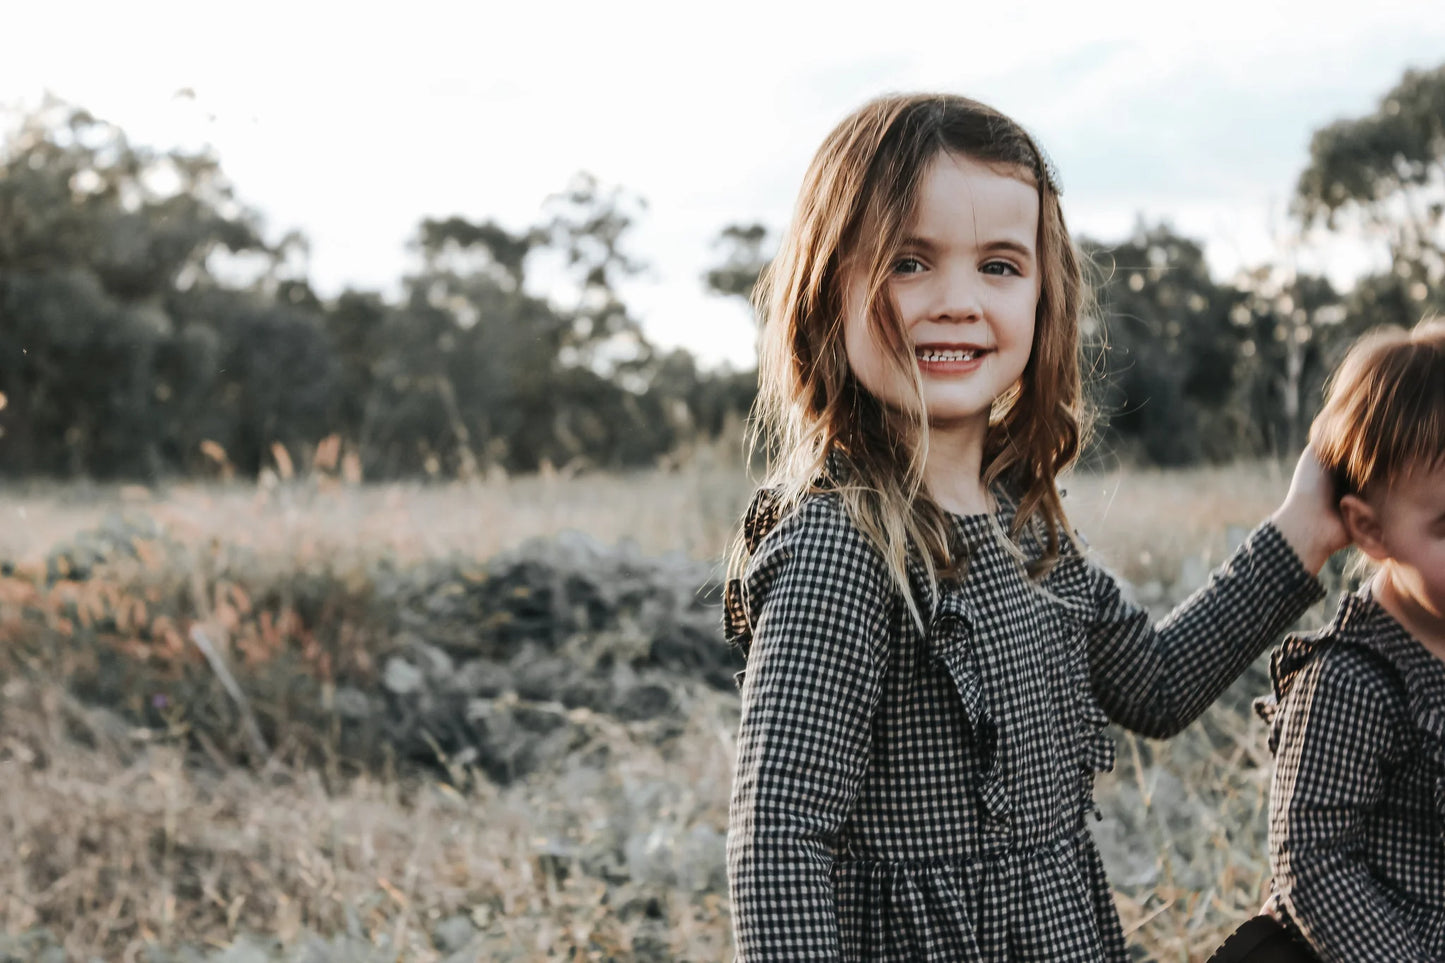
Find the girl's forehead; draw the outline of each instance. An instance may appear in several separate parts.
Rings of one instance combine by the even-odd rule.
[[[1023,165],[1011,162],[984,159],[960,151],[940,150],[927,160],[922,169],[925,175],[935,170],[947,168],[962,172],[984,174],[1016,181],[1025,186],[1029,191],[1037,192],[1038,186],[1034,175],[1030,169]]]
[[[912,231],[925,234],[968,235],[978,231],[1015,233],[1020,241],[1033,242],[1039,218],[1039,197],[1037,188],[1020,168],[1010,165],[985,163],[963,155],[941,152],[927,166],[920,181],[909,226]]]

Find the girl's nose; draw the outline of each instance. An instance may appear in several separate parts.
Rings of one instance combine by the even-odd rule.
[[[936,304],[935,316],[940,320],[963,321],[976,320],[982,316],[982,305],[980,283],[974,272],[961,270],[946,272],[940,280],[939,298]]]

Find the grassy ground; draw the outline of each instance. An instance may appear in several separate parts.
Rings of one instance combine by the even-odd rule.
[[[465,772],[446,780],[351,772],[278,752],[258,766],[195,765],[182,749],[185,721],[139,728],[77,700],[54,656],[6,659],[0,722],[0,847],[13,855],[0,875],[0,925],[11,935],[48,927],[71,958],[137,959],[146,945],[224,947],[245,934],[266,934],[293,948],[313,935],[378,948],[378,959],[441,960],[453,951],[458,926],[472,941],[465,952],[480,959],[726,959],[731,951],[721,857],[736,718],[736,696],[695,688],[681,693],[682,733],[662,741],[647,727],[582,715],[588,738],[572,766],[502,789]],[[153,518],[174,548],[150,578],[167,591],[185,591],[215,619],[222,603],[247,618],[247,608],[218,588],[223,574],[247,585],[289,585],[324,572],[327,586],[358,583],[378,564],[402,566],[440,557],[481,560],[533,537],[575,528],[610,542],[629,538],[649,553],[679,552],[704,561],[720,556],[751,487],[735,466],[704,457],[677,471],[602,478],[557,476],[489,480],[462,486],[345,486],[323,477],[257,487],[176,486],[162,491],[91,486],[38,486],[0,491],[0,557],[15,574],[0,580],[0,645],[14,642],[16,606],[28,605],[53,549],[120,512]],[[1122,737],[1119,769],[1099,786],[1107,818],[1098,831],[1113,864],[1120,908],[1133,941],[1159,960],[1204,960],[1227,931],[1257,907],[1267,872],[1262,837],[1268,770],[1262,726],[1242,708],[1257,676],[1168,745]],[[1287,467],[1251,465],[1189,472],[1122,472],[1072,477],[1065,504],[1097,553],[1154,605],[1182,597],[1240,534],[1272,510],[1288,483]],[[358,623],[350,644],[363,649],[379,642]],[[361,622],[364,610],[340,606],[333,617]]]
[[[118,511],[144,511],[191,545],[212,542],[226,550],[251,550],[281,571],[315,557],[357,562],[385,555],[403,563],[457,553],[483,559],[532,537],[576,529],[608,542],[629,539],[651,554],[678,552],[697,559],[716,559],[724,551],[753,487],[740,468],[714,455],[704,455],[680,470],[617,475],[500,477],[463,484],[346,486],[324,477],[268,486],[179,484],[158,490],[129,486],[32,484],[0,490],[0,560],[36,564],[56,545]],[[1075,525],[1115,570],[1136,582],[1172,581],[1189,559],[1219,560],[1224,552],[1229,527],[1252,527],[1275,507],[1288,485],[1289,467],[1269,462],[1185,471],[1138,470],[1076,475],[1064,480],[1066,506]]]

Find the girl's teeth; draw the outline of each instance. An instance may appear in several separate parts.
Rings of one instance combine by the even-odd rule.
[[[918,352],[919,360],[930,362],[968,361],[975,359],[980,353],[976,350],[925,350]]]

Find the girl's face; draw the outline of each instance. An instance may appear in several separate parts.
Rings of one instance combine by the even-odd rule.
[[[923,399],[932,430],[965,430],[982,438],[993,402],[1017,383],[1029,359],[1040,292],[1040,267],[1037,254],[1039,201],[1036,187],[1005,169],[991,167],[957,154],[940,153],[928,166],[921,181],[916,213],[892,267],[886,291],[894,300],[923,383]],[[850,278],[844,342],[851,369],[862,385],[884,403],[897,407],[911,407],[912,389],[908,379],[894,368],[866,304],[867,278]]]

